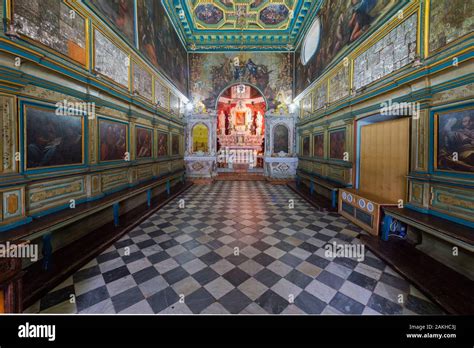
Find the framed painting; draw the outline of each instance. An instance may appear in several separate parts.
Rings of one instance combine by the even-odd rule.
[[[119,161],[124,160],[128,152],[128,125],[125,123],[108,119],[100,118],[98,119],[99,131],[99,161],[104,162]]]
[[[279,124],[281,125],[276,125],[273,131],[273,153],[277,154],[282,153],[288,154],[289,152],[289,133],[288,129],[285,125]]]
[[[302,155],[305,156],[310,156],[310,137],[308,136],[304,136],[302,139]]]
[[[99,73],[122,87],[129,89],[130,57],[122,49],[118,47],[104,34],[96,28],[94,30],[94,64],[93,64],[95,72]]]
[[[139,159],[149,158],[153,157],[153,146],[152,148],[153,142],[153,130],[151,129],[137,126],[135,131],[136,147],[136,158]]]
[[[59,53],[72,61],[86,67],[87,48],[86,31],[86,20],[78,11],[74,11],[74,16],[69,15],[74,9],[62,1],[52,0],[14,0],[12,3],[12,21],[17,32],[24,37],[31,40],[39,43],[47,48],[54,54]]]
[[[45,168],[56,168],[66,166],[74,166],[85,164],[84,153],[84,139],[85,129],[84,121],[85,115],[56,115],[56,108],[51,108],[27,104],[23,106],[23,120],[25,127],[24,133],[25,167],[26,170]]]
[[[436,170],[457,172],[470,173],[474,173],[474,108],[442,113],[438,113],[434,115],[435,131],[435,149],[434,153],[435,157],[434,166]]]
[[[133,45],[135,41],[134,26],[134,19],[135,15],[134,6],[134,0],[88,0],[100,13],[103,18],[104,18],[111,24]]]
[[[320,134],[315,134],[313,137],[313,155],[314,157],[323,158],[324,156],[324,133],[318,133]]]
[[[157,152],[157,156],[160,157],[165,157],[169,155],[169,137],[168,133],[160,132],[158,132],[158,138],[157,145],[158,147]]]
[[[159,80],[155,78],[155,100],[154,100],[156,105],[167,110],[169,110],[170,98],[170,92],[168,88],[161,84]]]
[[[178,155],[180,155],[180,137],[182,137],[178,134],[172,134],[171,143],[171,149],[172,153],[171,153],[173,156]]]
[[[153,91],[152,74],[146,69],[140,65],[134,62],[132,72],[133,70],[133,93],[142,97],[146,99],[151,102],[153,98]]]
[[[343,160],[344,158],[345,149],[346,141],[346,131],[344,130],[337,130],[329,133],[330,160],[331,159]]]

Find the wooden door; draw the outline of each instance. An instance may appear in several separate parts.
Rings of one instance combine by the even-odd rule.
[[[391,202],[397,202],[401,199],[406,202],[407,192],[407,181],[406,177],[409,170],[409,158],[410,118],[399,119],[376,123],[368,125],[362,127],[361,132],[360,159],[360,180],[359,191],[376,195],[385,199]]]

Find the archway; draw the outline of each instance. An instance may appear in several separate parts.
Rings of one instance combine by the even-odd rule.
[[[219,171],[224,172],[256,172],[263,171],[263,158],[265,150],[265,114],[267,107],[267,103],[265,98],[261,92],[255,87],[251,85],[242,83],[230,85],[221,92],[217,102],[216,108],[218,117],[217,124],[217,150],[220,154],[218,164]]]

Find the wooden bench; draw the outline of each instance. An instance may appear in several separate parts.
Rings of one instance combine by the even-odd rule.
[[[386,215],[404,223],[410,227],[414,228],[432,235],[445,241],[453,245],[461,247],[471,252],[474,252],[474,230],[471,228],[442,218],[427,214],[421,213],[411,209],[407,208],[385,207],[384,212]],[[383,239],[387,240],[387,236],[383,236]],[[416,241],[421,243],[421,240]]]
[[[329,192],[330,199],[331,205],[331,210],[336,210],[338,203],[338,190],[345,187],[345,185],[315,176],[300,170],[298,170],[296,179],[296,183],[298,187],[301,185],[301,179],[305,179],[309,181],[310,185],[309,189],[310,191],[310,195],[313,195],[315,191],[315,186],[321,187]]]
[[[148,181],[135,186],[109,195],[99,200],[79,205],[74,209],[63,210],[34,220],[29,224],[4,232],[0,233],[0,243],[17,243],[23,240],[31,241],[42,238],[43,248],[43,259],[30,265],[24,270],[23,279],[23,303],[25,308],[33,303],[76,271],[91,259],[104,250],[120,237],[172,199],[192,185],[183,181],[183,171],[177,171],[161,178]],[[104,221],[100,227],[93,229],[84,236],[53,252],[51,236],[53,232],[62,230],[75,223],[79,223],[90,216],[109,210],[113,213],[109,219]],[[126,212],[120,212],[121,205],[140,195],[146,195],[145,202]],[[153,197],[152,190],[165,184],[165,191]],[[177,183],[174,186],[170,185],[173,181]]]

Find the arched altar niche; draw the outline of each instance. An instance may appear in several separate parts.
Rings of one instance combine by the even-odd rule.
[[[278,154],[287,154],[291,151],[289,151],[290,143],[290,139],[289,130],[287,126],[283,124],[279,124],[274,127],[273,132],[273,153]]]
[[[257,156],[256,165],[257,168],[263,168],[263,158],[265,150],[265,115],[267,108],[267,103],[265,98],[261,92],[256,88],[248,84],[234,84],[223,90],[218,99],[216,108],[217,112],[217,150],[222,152],[227,151],[252,154],[251,157]],[[231,166],[225,161],[218,164],[219,168],[238,169],[246,170],[248,163],[244,162]]]
[[[192,132],[192,142],[193,140],[192,148],[192,152],[195,153],[208,153],[209,151],[209,130],[207,126],[201,123],[194,125]]]

